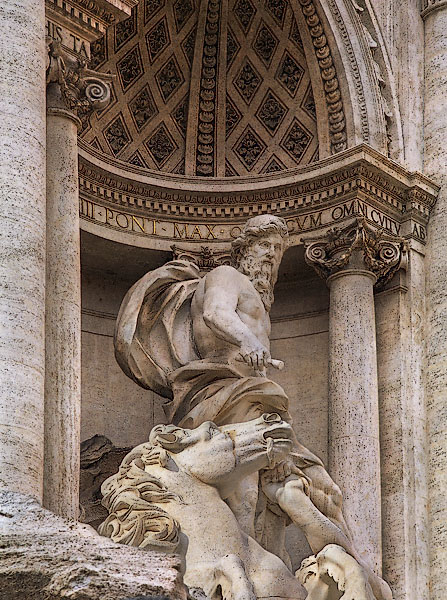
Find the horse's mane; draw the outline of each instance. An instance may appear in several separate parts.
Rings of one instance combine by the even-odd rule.
[[[108,478],[101,486],[103,497],[102,503],[109,512],[109,516],[99,527],[99,533],[117,542],[136,547],[153,549],[168,552],[174,552],[178,546],[180,529],[179,523],[165,511],[154,504],[168,502],[173,499],[181,502],[181,498],[164,487],[158,478],[144,471],[145,465],[161,464],[163,467],[167,459],[166,451],[161,446],[148,442],[135,447],[123,460],[118,473]]]

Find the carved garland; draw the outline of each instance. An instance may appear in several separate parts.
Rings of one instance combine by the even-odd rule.
[[[333,154],[346,149],[347,145],[346,122],[343,103],[336,71],[331,53],[322,24],[312,0],[299,0],[309,31],[315,51],[319,66],[324,88],[327,107],[328,111],[329,129],[331,145],[331,150]]]

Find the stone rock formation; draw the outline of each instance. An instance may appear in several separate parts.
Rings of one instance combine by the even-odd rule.
[[[73,600],[133,600],[137,597],[147,598],[162,597],[167,600],[186,600],[186,592],[181,577],[179,558],[154,552],[149,553],[127,546],[119,545],[99,535],[89,526],[59,517],[41,507],[33,497],[18,493],[0,492],[0,599],[5,600],[60,600],[69,598]]]

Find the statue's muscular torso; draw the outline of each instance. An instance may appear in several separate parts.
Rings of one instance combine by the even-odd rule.
[[[231,364],[243,375],[254,375],[254,368],[243,362],[237,361],[238,357],[251,353],[255,358],[264,353],[268,358],[270,345],[269,338],[271,328],[269,316],[257,291],[248,277],[229,265],[216,268],[201,279],[192,301],[193,332],[197,348],[202,358]],[[256,371],[265,371],[262,363]]]

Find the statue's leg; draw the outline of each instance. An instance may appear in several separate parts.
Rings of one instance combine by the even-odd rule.
[[[392,595],[389,586],[379,577],[370,568],[359,555],[353,544],[341,512],[341,493],[322,466],[316,465],[305,469],[307,478],[311,480],[309,495],[305,491],[308,481],[296,474],[291,475],[281,482],[272,482],[268,472],[264,472],[261,482],[263,491],[272,502],[277,502],[280,507],[303,532],[312,550],[316,554],[329,544],[336,544],[342,547],[357,560],[368,573],[369,581],[377,600],[392,600]],[[313,497],[318,502],[319,506],[314,502]]]
[[[255,538],[255,518],[259,487],[259,474],[256,472],[242,479],[233,493],[226,501],[229,506],[236,517],[241,528],[248,535]]]

